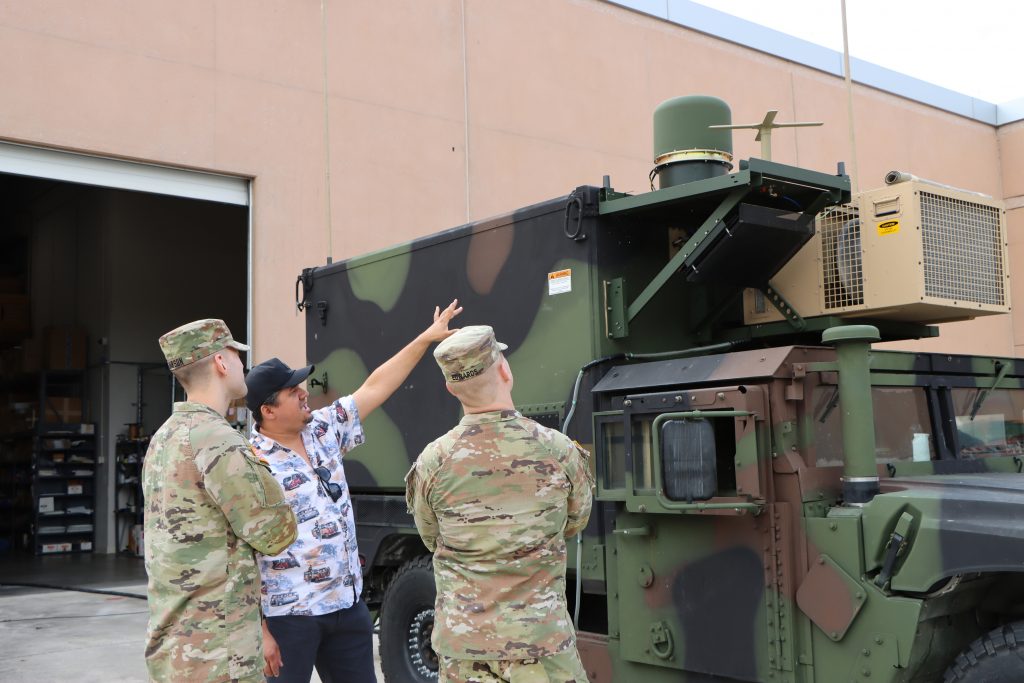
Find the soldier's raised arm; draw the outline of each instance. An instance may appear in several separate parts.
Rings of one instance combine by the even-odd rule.
[[[294,513],[284,498],[282,490],[265,465],[259,462],[240,435],[238,444],[197,444],[195,461],[200,470],[205,490],[222,510],[235,534],[264,555],[275,555],[287,549],[297,538],[297,525]]]
[[[569,452],[565,460],[566,472],[572,487],[568,500],[568,519],[564,534],[566,538],[573,536],[583,530],[587,525],[592,507],[594,481],[589,466],[589,453],[575,442],[571,443]]]

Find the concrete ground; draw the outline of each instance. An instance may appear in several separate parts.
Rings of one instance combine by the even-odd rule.
[[[80,681],[86,683],[147,681],[143,652],[148,608],[144,600],[73,592],[3,587],[0,591],[0,637],[6,656],[0,659],[0,681]]]
[[[17,582],[79,587],[145,595],[145,573],[140,559],[102,554],[53,557],[4,557],[0,564],[0,638],[5,656],[0,658],[0,680],[15,683],[34,681],[75,681],[81,683],[147,682],[143,653],[148,610],[146,601],[136,598],[10,585]],[[379,682],[383,680],[375,637],[375,660]],[[320,683],[319,677],[314,673],[312,682]]]

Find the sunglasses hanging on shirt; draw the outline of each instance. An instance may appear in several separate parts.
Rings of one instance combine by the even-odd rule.
[[[337,502],[342,495],[342,489],[340,485],[330,481],[330,472],[325,466],[320,466],[313,469],[318,477],[322,486],[327,494],[333,502]]]

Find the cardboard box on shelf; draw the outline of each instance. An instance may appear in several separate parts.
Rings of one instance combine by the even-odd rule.
[[[47,327],[45,335],[45,354],[46,368],[52,370],[68,370],[85,369],[87,365],[87,334],[84,328],[76,326],[59,326],[55,327]]]
[[[49,553],[70,552],[72,549],[72,544],[68,542],[58,543],[43,544],[41,547],[41,553]]]
[[[70,397],[47,397],[46,408],[44,423],[53,424],[74,424],[81,423],[82,419],[82,402],[80,398]]]
[[[8,340],[19,340],[31,333],[30,308],[30,301],[28,296],[20,294],[0,294],[0,338]]]

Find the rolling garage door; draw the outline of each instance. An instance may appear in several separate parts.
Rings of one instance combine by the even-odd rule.
[[[166,167],[9,143],[0,142],[0,173],[37,177],[103,187],[130,190],[241,205],[249,205],[249,180],[242,178]]]

